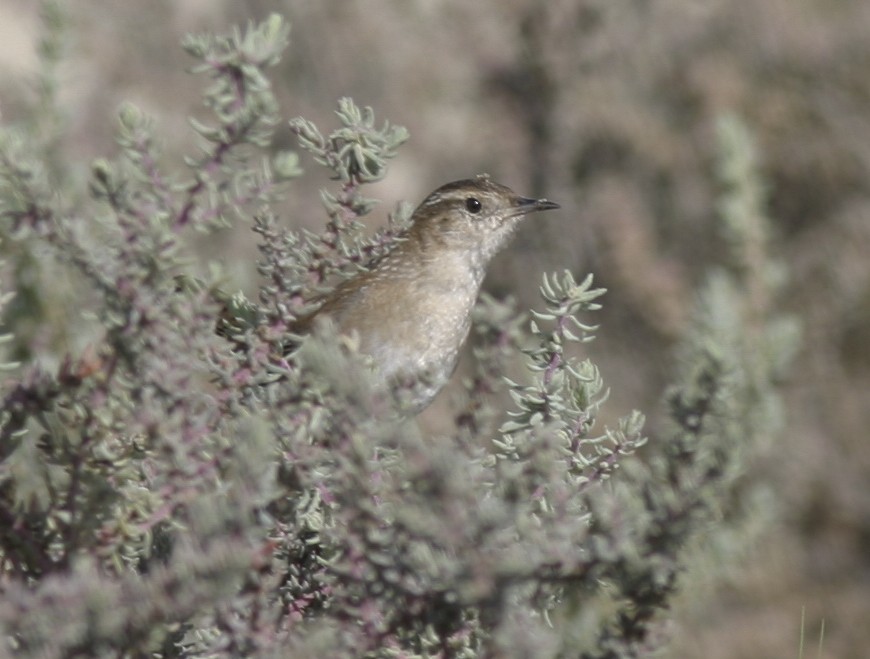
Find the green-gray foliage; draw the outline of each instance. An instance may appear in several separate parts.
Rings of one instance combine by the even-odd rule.
[[[341,127],[327,134],[303,118],[290,122],[301,146],[332,174],[336,187],[322,193],[327,219],[322,233],[288,230],[274,208],[302,169],[295,153],[268,151],[280,115],[265,71],[277,62],[288,40],[288,27],[275,16],[225,38],[189,37],[184,46],[210,81],[204,99],[212,115],[192,122],[201,146],[181,174],[161,161],[159,131],[141,110],[126,104],[119,115],[120,158],[93,164],[86,194],[76,190],[70,164],[48,166],[46,143],[31,125],[0,130],[0,215],[7,252],[7,278],[25,257],[74,275],[58,283],[90,316],[88,348],[62,354],[59,366],[28,359],[3,386],[0,402],[0,557],[4,594],[0,607],[0,656],[257,656],[628,657],[657,648],[691,540],[710,531],[758,443],[774,435],[779,414],[773,382],[794,346],[794,324],[769,318],[772,298],[761,204],[749,137],[738,121],[722,124],[722,215],[735,259],[700,291],[696,323],[683,351],[681,375],[667,397],[673,428],[649,441],[644,461],[634,454],[646,441],[641,413],[632,412],[608,429],[596,421],[608,394],[597,366],[574,355],[595,328],[586,322],[604,292],[566,272],[543,278],[543,307],[528,318],[507,302],[484,297],[474,317],[475,374],[467,383],[470,404],[457,415],[454,433],[424,438],[413,420],[395,418],[387,393],[372,387],[351,345],[332,335],[309,336],[294,354],[285,352],[291,319],[311,307],[318,293],[390,248],[407,224],[407,210],[397,212],[387,229],[365,239],[359,218],[372,209],[364,186],[380,178],[407,133],[343,98],[337,113]],[[194,236],[250,217],[259,241],[261,286],[255,301],[218,294],[215,277],[192,269]],[[527,367],[526,378],[505,379],[508,362],[519,357]],[[513,403],[505,413],[488,394],[508,389]],[[22,314],[6,314],[6,332],[19,332]],[[39,351],[18,335],[22,355]]]

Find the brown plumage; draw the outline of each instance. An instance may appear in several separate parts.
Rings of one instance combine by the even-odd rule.
[[[314,313],[298,321],[296,331],[306,333],[317,318],[329,317],[340,333],[358,337],[360,352],[371,356],[376,376],[390,383],[400,383],[410,387],[412,412],[426,407],[448,380],[455,367],[460,349],[469,332],[471,312],[477,298],[489,261],[506,242],[522,217],[531,212],[559,208],[553,201],[522,197],[483,174],[473,178],[449,183],[432,192],[413,213],[409,229],[392,250],[368,269],[337,286]]]

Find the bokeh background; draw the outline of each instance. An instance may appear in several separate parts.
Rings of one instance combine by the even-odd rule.
[[[870,3],[844,0],[381,0],[154,0],[136,3],[77,0],[62,4],[69,20],[60,91],[66,126],[60,149],[86,173],[93,158],[116,154],[113,135],[117,107],[130,100],[151,114],[165,139],[166,164],[176,167],[195,144],[186,117],[201,113],[200,92],[205,82],[186,73],[190,62],[178,44],[186,32],[226,29],[279,11],[292,23],[291,47],[273,75],[286,118],[303,115],[329,130],[338,97],[348,96],[410,130],[412,137],[372,193],[384,202],[371,218],[375,227],[400,200],[417,201],[443,182],[485,171],[525,194],[550,197],[563,208],[526,221],[513,245],[496,260],[486,285],[490,293],[516,296],[522,309],[535,304],[541,272],[568,268],[580,275],[593,271],[598,284],[608,288],[598,339],[586,348],[614,392],[607,406],[613,418],[637,407],[649,413],[653,439],[661,421],[661,395],[673,371],[674,347],[686,325],[695,289],[723,247],[716,229],[715,124],[725,112],[740,116],[756,136],[767,193],[774,256],[787,268],[781,307],[803,320],[803,345],[784,387],[787,430],[752,473],[769,488],[777,514],[713,574],[691,573],[697,582],[674,611],[673,643],[666,656],[720,658],[797,657],[802,613],[809,656],[814,656],[824,619],[824,657],[870,657],[870,238]],[[4,121],[19,120],[32,100],[40,22],[35,0],[0,0],[0,112]],[[256,285],[254,237],[240,226],[203,240],[202,252],[222,261],[233,283],[250,290]],[[324,219],[316,190],[328,182],[310,160],[303,161],[311,173],[289,190],[287,225],[317,227]],[[421,421],[434,433],[450,414],[457,392],[446,391]],[[278,130],[279,146],[294,145],[286,125]]]

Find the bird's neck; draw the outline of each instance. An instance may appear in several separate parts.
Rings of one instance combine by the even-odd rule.
[[[412,269],[416,268],[437,279],[447,277],[466,282],[474,287],[476,293],[482,283],[488,266],[493,257],[505,244],[517,225],[520,218],[512,218],[475,235],[442,234],[420,230],[417,226],[411,228],[406,241],[400,243],[392,256],[397,261],[405,263]]]
[[[475,298],[482,284],[491,255],[483,252],[476,246],[452,244],[448,241],[418,241],[401,242],[397,248],[387,259],[389,266],[419,279],[421,285],[427,282],[437,288],[465,289]]]

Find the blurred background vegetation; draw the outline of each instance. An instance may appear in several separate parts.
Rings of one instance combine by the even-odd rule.
[[[523,309],[535,304],[541,272],[564,268],[594,274],[607,289],[598,340],[586,347],[614,392],[609,408],[614,417],[636,407],[648,411],[653,435],[675,340],[680,337],[697,283],[725,240],[716,227],[716,122],[724,114],[739,114],[757,138],[776,255],[786,266],[786,309],[803,319],[804,345],[785,386],[788,431],[767,460],[753,466],[753,478],[767,484],[777,503],[777,515],[754,541],[706,583],[703,566],[692,573],[699,584],[676,612],[672,657],[796,657],[802,607],[806,609],[805,635],[816,640],[823,619],[825,657],[865,657],[870,637],[870,267],[870,4],[837,0],[657,0],[477,0],[371,0],[359,4],[336,0],[198,0],[119,3],[79,0],[66,5],[65,54],[57,76],[64,136],[56,147],[80,163],[83,180],[95,158],[116,153],[113,132],[117,108],[129,99],[154,117],[164,137],[167,160],[190,149],[194,139],[186,118],[200,113],[200,84],[185,72],[190,62],[178,44],[188,31],[219,30],[278,11],[292,23],[291,46],[274,79],[284,113],[333,127],[336,99],[349,95],[412,133],[377,192],[384,203],[370,217],[376,227],[401,199],[415,203],[441,183],[485,171],[523,193],[556,199],[564,209],[526,222],[513,245],[495,263],[486,286],[495,296],[516,295]],[[0,0],[0,111],[5,121],[17,121],[36,93],[41,27],[38,4],[29,0]],[[203,239],[202,254],[222,261],[236,286],[251,290],[255,282],[253,233],[239,226]],[[293,226],[318,227],[324,222],[314,167],[293,189],[284,220]],[[57,343],[58,355],[77,341],[57,329],[78,310],[59,299],[46,310],[56,322],[36,325],[32,342]],[[434,431],[456,401],[447,390],[421,420]],[[280,128],[279,146],[296,146],[287,125]]]

